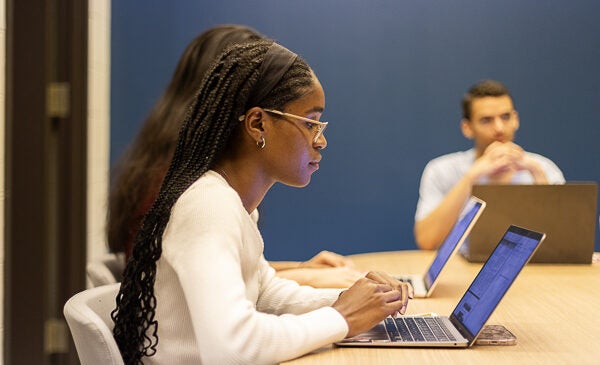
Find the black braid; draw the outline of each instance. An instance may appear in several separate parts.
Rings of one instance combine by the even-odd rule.
[[[116,309],[110,314],[115,323],[113,333],[126,365],[142,364],[142,357],[155,355],[158,343],[158,322],[155,318],[156,300],[154,293],[154,284],[156,276],[156,261],[160,258],[162,250],[162,236],[169,219],[172,207],[183,192],[216,163],[221,155],[235,142],[232,136],[240,124],[238,117],[244,114],[247,102],[259,76],[259,68],[272,41],[263,40],[230,47],[215,61],[202,83],[193,103],[188,111],[180,132],[176,150],[157,199],[143,221],[142,226],[136,237],[132,256],[127,265],[119,293],[116,299]],[[282,108],[288,103],[301,97],[311,89],[314,75],[308,66],[301,58],[297,58],[286,74],[261,103],[263,107]]]

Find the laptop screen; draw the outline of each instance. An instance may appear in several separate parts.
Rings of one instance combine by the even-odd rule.
[[[451,315],[451,320],[459,329],[467,331],[466,337],[471,341],[480,331],[521,270],[533,254],[545,235],[515,226],[510,226],[505,234],[464,295]]]
[[[467,232],[473,221],[482,207],[483,203],[484,202],[472,199],[467,206],[465,210],[466,212],[457,222],[439,248],[435,258],[428,270],[425,278],[426,286],[430,287],[432,283],[436,280],[445,265]]]

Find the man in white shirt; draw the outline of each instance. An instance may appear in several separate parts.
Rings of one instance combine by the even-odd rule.
[[[493,183],[534,184],[557,184],[564,183],[565,179],[560,169],[550,160],[540,155],[526,151],[521,147],[513,142],[515,134],[519,127],[519,117],[507,88],[496,80],[483,80],[472,86],[462,100],[463,118],[461,122],[461,131],[466,138],[473,140],[475,146],[470,150],[452,153],[435,158],[428,163],[422,174],[415,220],[414,233],[417,245],[422,249],[437,249],[456,221],[471,193],[473,184]]]

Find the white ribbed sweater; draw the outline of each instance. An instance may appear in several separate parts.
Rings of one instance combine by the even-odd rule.
[[[344,318],[330,306],[337,298],[340,290],[316,289],[298,285],[294,282],[276,277],[263,255],[263,241],[256,225],[257,212],[250,215],[246,212],[238,195],[218,173],[209,171],[184,192],[175,205],[163,237],[163,253],[157,265],[157,276],[155,286],[159,342],[156,355],[143,359],[145,364],[272,364],[294,358],[345,337],[348,329]]]

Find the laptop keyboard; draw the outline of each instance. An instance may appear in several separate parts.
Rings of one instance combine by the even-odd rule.
[[[409,284],[414,287],[412,279],[408,277],[397,277],[398,280]]]
[[[391,341],[414,342],[442,342],[455,341],[455,339],[445,326],[440,317],[401,317],[393,318],[389,317],[384,320],[385,329],[388,334]]]

